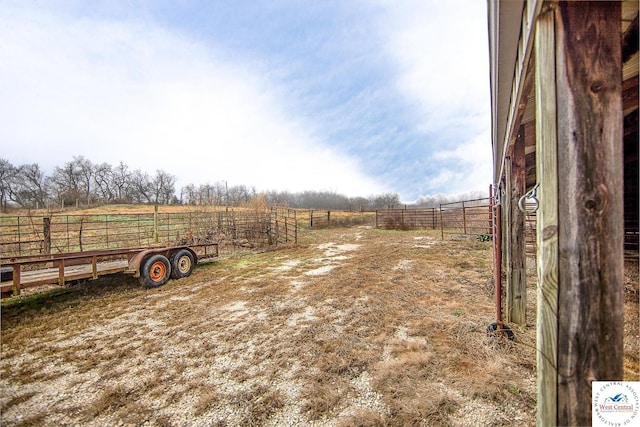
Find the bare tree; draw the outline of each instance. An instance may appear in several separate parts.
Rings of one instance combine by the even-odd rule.
[[[24,207],[45,207],[48,199],[48,180],[40,168],[38,164],[34,163],[33,164],[23,165],[18,168],[18,174],[12,200]]]
[[[101,200],[108,203],[115,199],[115,189],[113,183],[113,171],[111,165],[105,163],[94,165],[93,179],[95,184],[94,193]]]
[[[198,202],[198,193],[196,188],[194,184],[189,184],[181,188],[180,202],[185,204],[192,205],[196,205]]]
[[[131,193],[133,201],[149,203],[153,203],[153,186],[149,177],[147,173],[145,173],[138,169],[133,172],[131,176]]]
[[[131,191],[133,185],[132,182],[132,173],[129,171],[128,166],[121,161],[118,165],[112,168],[111,180],[115,198],[119,202],[132,202]]]
[[[51,177],[50,181],[58,199],[66,205],[76,203],[81,198],[81,179],[80,172],[75,162],[71,161],[66,163],[63,167],[55,167],[53,174]]]
[[[77,171],[77,175],[79,179],[80,198],[88,205],[91,203],[94,171],[94,166],[92,162],[82,156],[74,156],[73,159],[74,166]]]
[[[156,204],[169,204],[174,196],[175,194],[175,187],[176,177],[162,170],[157,170],[155,176],[151,182],[152,195]]]
[[[12,165],[8,160],[0,159],[0,209],[5,213],[7,206],[7,202],[12,196],[16,183],[16,179],[18,175],[18,168]]]
[[[371,202],[372,208],[379,209],[392,209],[397,206],[401,204],[399,195],[396,193],[385,193],[380,195],[372,197]]]

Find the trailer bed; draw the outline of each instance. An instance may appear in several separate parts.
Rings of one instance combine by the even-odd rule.
[[[63,280],[66,282],[91,278],[98,276],[123,272],[128,270],[128,260],[115,260],[96,263],[96,270],[94,275],[93,264],[86,264],[70,266],[65,268]],[[20,275],[20,284],[21,288],[25,288],[49,284],[60,284],[59,268],[45,268],[31,271],[23,271]],[[8,292],[12,292],[14,288],[13,280],[0,282],[0,289],[2,293]]]
[[[63,285],[69,282],[85,279],[95,279],[103,275],[119,273],[127,273],[139,278],[142,261],[153,254],[163,254],[168,257],[170,253],[176,252],[184,249],[190,251],[196,260],[204,260],[218,256],[217,243],[184,246],[135,248],[100,250],[86,252],[20,257],[16,257],[2,260],[3,272],[0,288],[2,297],[6,297],[20,294],[20,289],[51,284]],[[12,270],[9,275],[5,270],[7,266]]]

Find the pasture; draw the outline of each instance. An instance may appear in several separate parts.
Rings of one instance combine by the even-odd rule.
[[[495,317],[491,243],[470,239],[442,239],[439,230],[379,230],[366,225],[343,228],[306,229],[298,235],[298,244],[285,243],[264,251],[239,251],[198,267],[192,275],[156,289],[145,289],[129,276],[117,275],[36,295],[2,301],[1,411],[3,425],[151,425],[246,425],[376,426],[427,425],[533,425],[535,421],[535,268],[529,265],[528,325],[514,328],[515,341],[487,337],[485,330]],[[625,380],[639,380],[637,263],[627,276],[625,311]]]

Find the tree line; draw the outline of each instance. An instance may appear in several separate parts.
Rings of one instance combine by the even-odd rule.
[[[7,160],[0,158],[0,206],[5,210],[8,205],[31,209],[72,206],[87,206],[103,204],[179,204],[199,206],[244,206],[258,202],[272,206],[296,208],[331,210],[371,210],[403,207],[398,194],[390,192],[366,197],[348,197],[332,191],[307,191],[295,193],[284,191],[257,192],[255,188],[242,185],[229,186],[225,181],[197,185],[193,184],[186,185],[176,192],[176,177],[168,172],[158,169],[153,176],[138,169],[133,170],[122,162],[114,166],[107,163],[94,163],[82,156],[74,156],[71,161],[66,162],[63,166],[54,168],[48,176],[37,163],[25,164],[16,166]],[[479,192],[455,196],[448,195],[422,196],[410,207],[436,207],[441,203],[484,197]]]
[[[175,202],[175,176],[158,169],[153,177],[140,170],[132,170],[122,162],[115,167],[106,163],[95,164],[82,156],[75,156],[72,160],[59,167],[55,167],[51,175],[46,175],[42,168],[36,163],[15,166],[5,159],[0,159],[0,200],[5,208],[9,202],[23,208],[44,208],[54,205],[59,206],[90,205],[100,203],[143,203],[166,204]]]
[[[400,205],[399,196],[396,192],[372,196],[351,198],[329,191],[308,191],[297,193],[274,191],[258,193],[255,188],[242,185],[229,186],[226,181],[198,185],[188,184],[176,192],[176,176],[160,169],[152,176],[138,169],[133,170],[122,162],[114,166],[107,163],[94,163],[82,156],[74,156],[72,160],[54,168],[48,176],[37,163],[25,164],[16,166],[7,160],[0,158],[0,204],[5,210],[8,205],[32,209],[52,207],[85,206],[104,204],[170,204],[232,206],[245,206],[258,200],[272,206],[285,206],[293,208],[348,210],[363,210],[396,207]]]

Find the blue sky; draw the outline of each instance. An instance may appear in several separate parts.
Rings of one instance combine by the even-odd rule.
[[[178,186],[226,181],[231,185],[244,184],[263,190],[328,190],[351,196],[366,196],[392,191],[408,202],[424,195],[487,191],[491,180],[490,112],[486,2],[478,0],[228,1],[118,1],[0,1],[0,156],[16,165],[37,162],[47,171],[81,154],[95,163],[125,164],[152,174],[160,168],[177,176]]]

